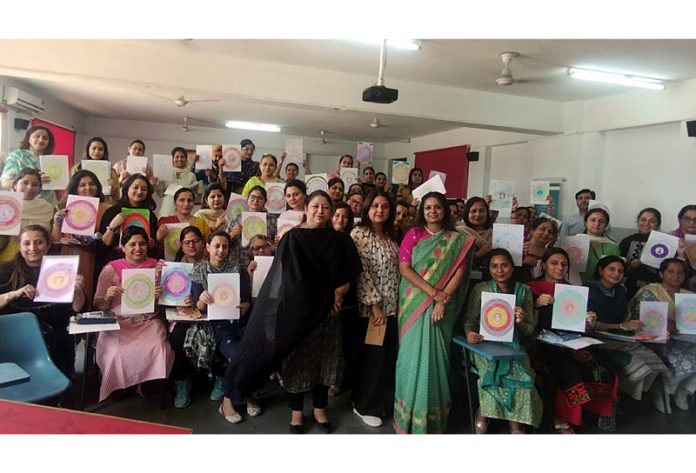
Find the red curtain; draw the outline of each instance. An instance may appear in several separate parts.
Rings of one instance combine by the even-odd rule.
[[[415,152],[415,167],[420,167],[423,171],[424,181],[428,179],[429,174],[431,170],[439,171],[447,174],[445,184],[447,198],[467,198],[468,176],[468,169],[469,165],[467,157],[470,148],[468,144],[454,147]]]
[[[39,119],[32,119],[31,126],[39,125],[44,126],[50,130],[54,136],[55,140],[55,145],[53,154],[60,155],[67,155],[69,158],[69,164],[71,169],[74,161],[75,137],[75,132],[71,129],[49,122]]]

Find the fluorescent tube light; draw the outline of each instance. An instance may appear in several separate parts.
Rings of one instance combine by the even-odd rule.
[[[411,50],[415,51],[421,49],[421,41],[416,39],[387,39],[387,47],[400,49]],[[381,45],[383,40],[379,39],[358,39],[354,40],[370,44]]]
[[[568,68],[568,74],[574,78],[579,79],[614,84],[630,86],[658,90],[662,90],[666,87],[661,80],[635,76],[628,74],[622,74],[596,71],[572,68]]]
[[[226,127],[236,129],[250,130],[254,131],[275,132],[281,132],[281,127],[277,125],[271,124],[264,124],[251,122],[235,121],[227,121],[225,124]]]

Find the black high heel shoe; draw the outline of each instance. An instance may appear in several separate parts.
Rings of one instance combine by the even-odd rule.
[[[332,431],[332,427],[330,421],[323,422],[319,422],[314,416],[314,420],[318,427],[320,431],[326,434],[330,434]]]

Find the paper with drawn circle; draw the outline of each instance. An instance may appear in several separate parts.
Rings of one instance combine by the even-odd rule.
[[[242,212],[248,211],[247,199],[239,194],[231,193],[230,195],[226,212],[227,219],[229,223],[236,222],[240,220]]]
[[[301,223],[291,219],[284,218],[280,217],[277,222],[277,234],[281,238],[290,230]]]
[[[496,224],[493,225],[492,242],[492,247],[505,249],[510,252],[515,266],[522,266],[523,255],[524,235],[525,230],[524,225],[512,224]]]
[[[562,237],[560,243],[560,247],[565,250],[569,257],[571,267],[581,273],[586,272],[590,245],[590,239],[585,237],[577,236],[571,236],[569,237]]]
[[[33,301],[40,302],[67,303],[73,302],[77,274],[79,263],[79,256],[44,256],[42,262],[38,280],[36,286],[37,294]]]
[[[679,293],[675,294],[676,318],[676,327],[679,332],[685,334],[696,334],[696,294],[684,294]]]
[[[249,242],[254,235],[267,235],[267,214],[264,212],[242,212],[242,246],[248,246]]]
[[[121,298],[121,315],[134,314],[145,314],[154,312],[155,290],[155,268],[148,268],[146,269],[124,269],[122,272],[122,282],[123,294]]]
[[[181,231],[186,227],[190,225],[186,223],[177,223],[173,224],[166,224],[168,232],[163,239],[164,256],[166,261],[175,261],[176,257],[181,247],[180,238]]]
[[[61,231],[68,234],[90,236],[94,235],[97,219],[99,199],[94,197],[85,197],[73,195],[69,195],[65,207],[67,211],[63,220]]]
[[[240,172],[242,162],[241,151],[239,147],[235,145],[222,145],[222,150],[224,162],[223,171],[228,172]]]
[[[658,269],[661,263],[666,259],[675,256],[678,248],[679,238],[665,233],[655,231],[651,231],[640,258],[641,263],[654,268]]]
[[[639,314],[640,320],[644,325],[641,331],[641,335],[649,337],[662,338],[666,338],[667,332],[667,325],[669,304],[665,302],[647,301],[640,301]]]
[[[584,332],[585,328],[587,312],[588,288],[581,286],[576,286],[561,284],[555,284],[554,299],[552,315],[552,329],[558,329],[579,332]]]
[[[23,194],[16,192],[0,191],[0,235],[19,235],[21,226]]]
[[[286,210],[286,205],[284,185],[285,184],[279,183],[266,184],[267,200],[266,207],[267,213],[280,214]]]
[[[531,194],[531,201],[530,199],[532,205],[539,204],[548,204],[547,200],[550,194],[550,183],[547,181],[532,181],[530,186]]]
[[[320,190],[328,193],[328,180],[326,174],[314,174],[312,175],[307,175],[305,178],[305,182],[307,190],[307,195],[308,195],[315,191]]]
[[[368,142],[359,142],[357,148],[357,158],[359,162],[364,163],[368,163],[372,162],[373,156],[373,144]]]
[[[130,226],[137,226],[145,229],[149,237],[150,235],[150,227],[149,220],[150,214],[149,210],[145,209],[140,209],[122,208],[121,213],[123,216],[122,232],[123,231]]]
[[[39,155],[41,172],[51,178],[50,182],[42,184],[43,190],[65,190],[69,183],[69,170],[68,155]]]
[[[391,179],[393,184],[400,184],[404,185],[408,184],[408,178],[410,170],[410,164],[406,161],[400,161],[392,160],[392,175]]]
[[[480,331],[486,341],[492,341],[509,342],[513,341],[515,317],[514,313],[515,301],[515,295],[483,292],[481,296]]]
[[[208,274],[207,281],[209,294],[213,297],[214,303],[208,306],[208,320],[218,320],[225,319],[232,320],[240,318],[240,313],[239,306],[241,302],[240,295],[240,278],[238,273],[224,273],[220,274]]]
[[[193,265],[189,263],[168,262],[164,265],[161,278],[162,294],[159,299],[160,305],[179,306],[185,306],[184,300],[191,292],[191,282],[190,275]]]
[[[350,187],[351,185],[358,182],[358,176],[359,168],[341,168],[339,174],[341,179],[344,183],[346,192]]]

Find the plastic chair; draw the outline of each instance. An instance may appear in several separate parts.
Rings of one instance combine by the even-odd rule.
[[[36,316],[32,313],[26,312],[0,316],[0,363],[8,362],[15,363],[30,375],[30,381],[0,388],[0,399],[29,402],[36,402],[56,396],[65,391],[70,385],[69,379],[55,366],[48,353]]]

